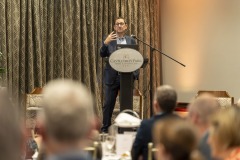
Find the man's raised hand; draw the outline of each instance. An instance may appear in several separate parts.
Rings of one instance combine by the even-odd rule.
[[[114,31],[110,33],[107,37],[104,42],[105,45],[107,45],[112,41],[117,39],[117,36],[114,32]]]

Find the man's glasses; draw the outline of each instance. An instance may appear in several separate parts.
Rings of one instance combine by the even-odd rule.
[[[115,26],[122,26],[126,24],[122,22],[120,23],[116,23]]]

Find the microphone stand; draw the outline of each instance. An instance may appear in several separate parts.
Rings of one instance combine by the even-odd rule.
[[[153,70],[152,63],[153,65],[153,52],[156,51],[172,60],[184,67],[186,67],[186,65],[184,65],[184,64],[169,56],[158,49],[157,49],[149,44],[138,38],[135,35],[131,35],[132,38],[136,39],[144,44],[149,47],[150,47],[150,113],[151,117],[153,115],[152,100],[153,95],[152,94],[153,89],[152,86],[152,78],[153,80],[152,76]]]

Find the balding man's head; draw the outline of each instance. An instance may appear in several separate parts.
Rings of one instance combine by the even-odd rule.
[[[208,124],[208,123],[210,116],[211,116],[216,113],[216,112],[220,107],[220,106],[215,97],[209,94],[202,94],[194,100],[193,101],[188,107],[189,117],[190,119],[194,116],[198,118],[198,122],[196,123]]]

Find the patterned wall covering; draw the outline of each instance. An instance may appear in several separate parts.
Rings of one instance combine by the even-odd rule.
[[[38,113],[41,112],[43,105],[43,100],[42,102],[43,94],[26,94],[25,100],[26,99],[25,103],[26,117],[26,127],[29,128],[34,128],[36,125],[36,121]],[[142,108],[143,104],[142,97],[141,95],[134,95],[133,98],[133,111],[134,111],[138,114],[141,119],[142,117]],[[118,95],[116,102],[115,108],[113,112],[112,120],[112,124],[115,123],[114,121],[117,116],[120,112],[120,106],[119,97]]]
[[[113,20],[118,16],[126,17],[129,27],[127,34],[134,34],[155,47],[160,48],[159,23],[159,0],[133,0],[129,1],[123,0],[20,0],[0,0],[0,50],[3,54],[3,64],[6,69],[6,73],[3,77],[3,84],[7,86],[16,104],[22,101],[23,94],[29,93],[36,87],[43,87],[49,80],[59,78],[69,78],[81,81],[87,85],[92,91],[96,98],[96,111],[101,117],[102,95],[102,70],[104,63],[99,55],[99,50],[103,35],[110,33],[113,29]],[[140,81],[136,85],[140,90],[143,95],[145,112],[149,112],[149,84],[152,83],[154,88],[160,84],[160,54],[154,54],[153,82],[149,82],[149,65],[141,71]],[[140,51],[145,57],[149,57],[149,48],[140,43]]]

